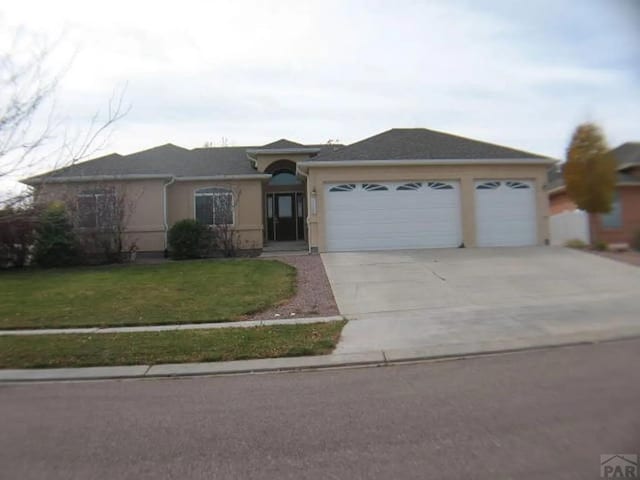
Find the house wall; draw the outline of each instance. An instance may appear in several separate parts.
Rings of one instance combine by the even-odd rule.
[[[51,183],[37,187],[35,197],[37,203],[48,203],[52,201],[73,201],[78,193],[83,190],[99,188],[115,187],[118,195],[123,195],[128,208],[124,245],[127,249],[135,242],[140,251],[162,251],[164,247],[164,220],[162,203],[163,189],[163,180],[137,180],[135,181],[103,182]]]
[[[617,190],[620,201],[622,210],[622,227],[614,229],[606,228],[602,226],[600,215],[594,214],[590,214],[590,225],[593,241],[603,241],[607,243],[626,243],[631,245],[637,232],[640,232],[640,186],[618,186]]]
[[[555,193],[549,195],[549,202],[550,214],[553,215],[567,211],[571,211],[576,210],[577,206],[568,196],[565,191]]]
[[[263,245],[263,186],[261,180],[238,180],[236,181],[177,181],[167,188],[167,198],[168,220],[169,227],[178,221],[184,219],[195,219],[195,191],[202,188],[215,187],[230,189],[234,194],[234,230],[238,232],[239,249],[261,249]]]
[[[475,208],[475,193],[474,184],[475,180],[500,179],[513,179],[534,181],[536,186],[538,245],[544,245],[549,239],[548,217],[549,213],[547,192],[543,188],[547,180],[546,174],[548,167],[544,165],[470,165],[440,166],[432,166],[328,167],[310,167],[307,182],[308,206],[312,205],[311,192],[316,191],[316,214],[314,215],[310,206],[308,220],[310,245],[322,252],[326,251],[325,229],[325,184],[340,182],[366,182],[438,180],[459,181],[461,186],[461,205],[463,241],[469,247],[476,247]]]

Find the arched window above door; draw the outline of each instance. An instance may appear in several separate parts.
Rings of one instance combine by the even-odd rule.
[[[303,182],[294,174],[290,171],[285,169],[276,171],[272,174],[272,178],[269,180],[268,184],[272,186],[276,186],[299,185]]]

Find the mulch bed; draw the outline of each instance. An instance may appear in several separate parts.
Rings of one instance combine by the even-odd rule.
[[[320,255],[310,255],[288,256],[269,257],[268,260],[278,260],[293,266],[297,269],[297,290],[295,296],[283,304],[247,317],[246,320],[259,320],[279,318],[287,318],[323,316],[333,316],[339,313]]]

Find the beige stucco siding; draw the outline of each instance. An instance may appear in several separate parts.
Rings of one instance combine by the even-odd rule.
[[[50,183],[36,187],[36,203],[47,203],[55,200],[64,202],[73,201],[78,193],[84,190],[100,188],[115,187],[118,195],[123,195],[126,206],[126,220],[124,240],[124,247],[129,248],[134,242],[140,251],[162,251],[164,247],[164,228],[162,199],[163,191],[163,180],[131,180],[133,181],[101,182]]]
[[[167,198],[168,220],[169,227],[179,220],[195,218],[195,191],[202,188],[216,187],[230,189],[234,195],[234,230],[238,231],[239,249],[258,249],[263,247],[263,231],[262,184],[260,180],[243,180],[241,181],[177,181],[167,188]]]
[[[252,157],[256,160],[256,168],[259,173],[264,173],[267,168],[272,164],[281,160],[292,161],[290,162],[296,163],[309,159],[309,154],[257,154]]]
[[[534,181],[536,191],[538,245],[544,245],[549,237],[548,232],[548,195],[543,189],[546,181],[547,165],[469,165],[435,166],[414,165],[410,166],[384,166],[310,167],[308,173],[308,204],[312,205],[312,191],[316,196],[316,209],[315,216],[309,207],[309,230],[310,246],[317,248],[321,252],[326,251],[325,227],[325,187],[328,183],[351,182],[415,181],[438,180],[459,181],[461,188],[462,229],[465,246],[476,247],[475,202],[475,193],[474,182],[478,180],[503,179],[525,180]]]

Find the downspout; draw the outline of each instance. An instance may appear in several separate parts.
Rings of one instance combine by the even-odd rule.
[[[169,181],[163,184],[163,209],[164,245],[165,255],[168,250],[168,216],[167,195],[167,190],[169,186],[173,184],[176,180],[176,178],[172,176]]]
[[[309,185],[308,180],[308,174],[303,172],[303,170],[296,164],[296,173],[300,173],[301,175],[305,177],[306,191],[305,193],[307,197],[307,213],[308,211],[307,220],[307,225],[308,231],[310,234],[309,222],[309,218],[311,205],[309,192],[308,189]],[[312,249],[311,245],[310,238],[308,238],[308,254],[311,255],[312,253]]]
[[[248,153],[246,153],[247,158],[249,159],[252,164],[253,168],[257,170],[257,160]]]

